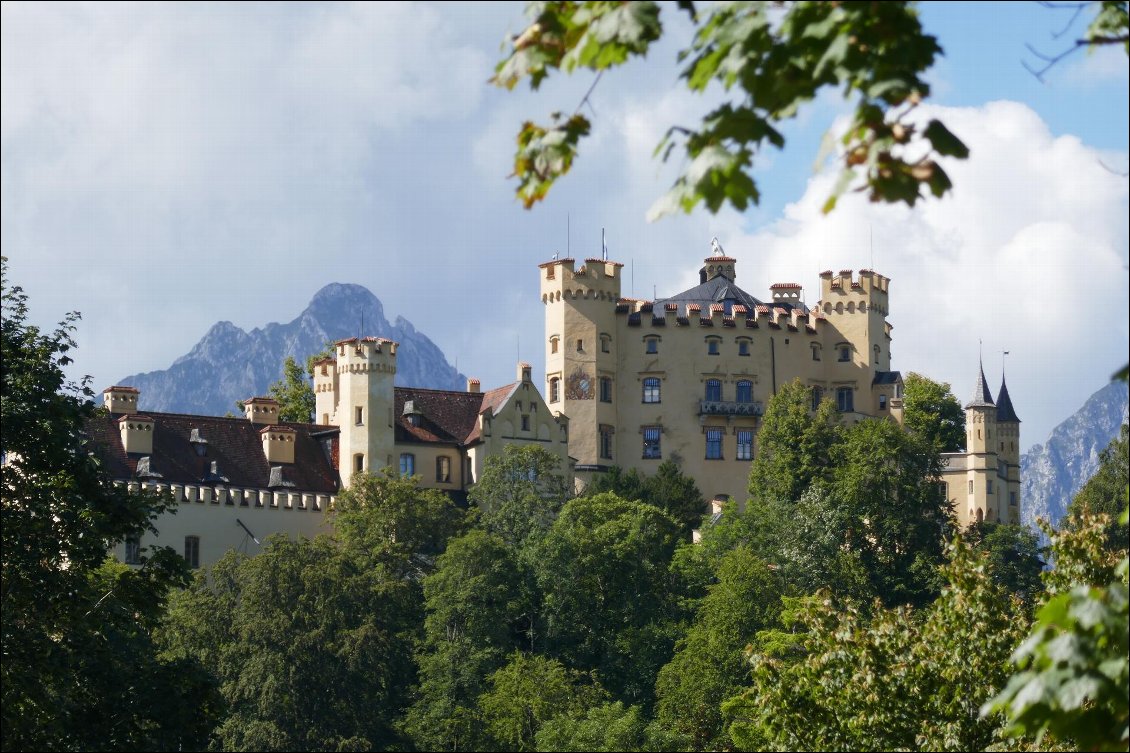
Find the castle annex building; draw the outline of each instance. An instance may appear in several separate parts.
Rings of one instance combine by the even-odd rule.
[[[355,472],[378,471],[389,466],[403,475],[418,475],[421,486],[443,490],[461,503],[489,457],[502,453],[507,445],[537,444],[559,457],[563,473],[569,474],[567,418],[552,414],[532,382],[530,365],[519,363],[516,382],[483,393],[477,380],[469,380],[466,392],[394,387],[397,343],[368,337],[337,341],[334,355],[315,364],[317,423],[280,422],[278,401],[260,396],[246,401],[244,419],[140,411],[137,388],[114,386],[103,392],[107,413],[93,418],[87,428],[114,480],[134,490],[145,488],[172,494],[180,503],[175,514],[162,515],[155,523],[159,533],[123,543],[115,554],[128,564],[138,564],[143,546],[166,545],[182,551],[192,566],[213,563],[233,548],[254,554],[263,538],[274,533],[311,537],[325,532],[326,514]]]
[[[556,259],[539,265],[540,291],[545,310],[546,392],[549,407],[570,419],[569,448],[581,484],[613,466],[653,474],[664,459],[676,460],[715,507],[729,498],[744,501],[765,403],[783,384],[798,379],[811,389],[813,409],[823,398],[832,400],[847,422],[879,417],[902,422],[903,382],[900,372],[891,369],[892,326],[889,322],[889,279],[869,269],[822,272],[818,302],[806,306],[801,285],[793,283],[772,284],[768,299],[758,299],[737,285],[736,258],[725,255],[715,238],[712,255],[704,260],[698,285],[673,296],[650,301],[621,297],[621,264],[607,259]],[[984,400],[974,400],[967,409],[969,452],[948,456],[947,491],[962,525],[977,519],[1019,521],[1018,422],[1004,387],[996,405],[986,394]]]

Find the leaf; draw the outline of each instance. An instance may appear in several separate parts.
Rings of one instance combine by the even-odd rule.
[[[939,155],[952,156],[962,159],[969,158],[969,148],[949,130],[946,126],[936,119],[931,119],[923,133],[924,137],[930,141],[933,148]]]

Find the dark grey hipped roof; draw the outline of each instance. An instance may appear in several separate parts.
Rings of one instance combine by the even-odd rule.
[[[882,385],[896,384],[902,381],[901,372],[899,371],[877,371],[873,379],[872,386]]]
[[[724,302],[728,300],[735,304],[745,305],[751,311],[763,303],[737,286],[733,281],[722,275],[718,275],[712,279],[695,287],[668,298],[655,300],[655,304],[674,303],[685,305],[693,303],[697,303],[705,309],[711,304]]]
[[[996,407],[991,394],[987,388],[986,381],[983,369],[983,365],[981,365],[978,379],[974,391],[973,397],[970,402],[966,404],[965,408],[982,407]]]
[[[1005,380],[1002,374],[1002,385],[997,398],[997,419],[998,423],[1003,422],[1020,423],[1020,419],[1017,417],[1010,398]]]

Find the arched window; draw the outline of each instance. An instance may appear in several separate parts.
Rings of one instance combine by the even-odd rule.
[[[559,344],[560,340],[558,336],[554,335],[556,336],[551,337],[549,342],[550,346],[550,350],[551,354],[557,353],[559,349]]]
[[[643,403],[661,403],[661,395],[660,391],[661,387],[660,379],[653,377],[643,378]]]
[[[736,385],[736,401],[739,403],[752,403],[752,382],[748,380],[739,380]]]
[[[549,387],[549,403],[555,403],[559,401],[560,385],[560,379],[556,377],[550,378]]]
[[[722,401],[722,388],[721,381],[717,379],[708,379],[705,383],[705,399],[708,401]]]

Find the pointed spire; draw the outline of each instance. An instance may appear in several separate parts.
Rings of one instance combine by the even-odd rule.
[[[1002,383],[996,403],[997,405],[997,419],[998,423],[1004,422],[1021,423],[1016,414],[1007,389],[1005,378],[1002,373]]]
[[[975,387],[973,396],[970,402],[966,404],[965,408],[982,407],[995,407],[995,403],[987,387],[983,368],[983,364],[980,364],[979,376]]]

